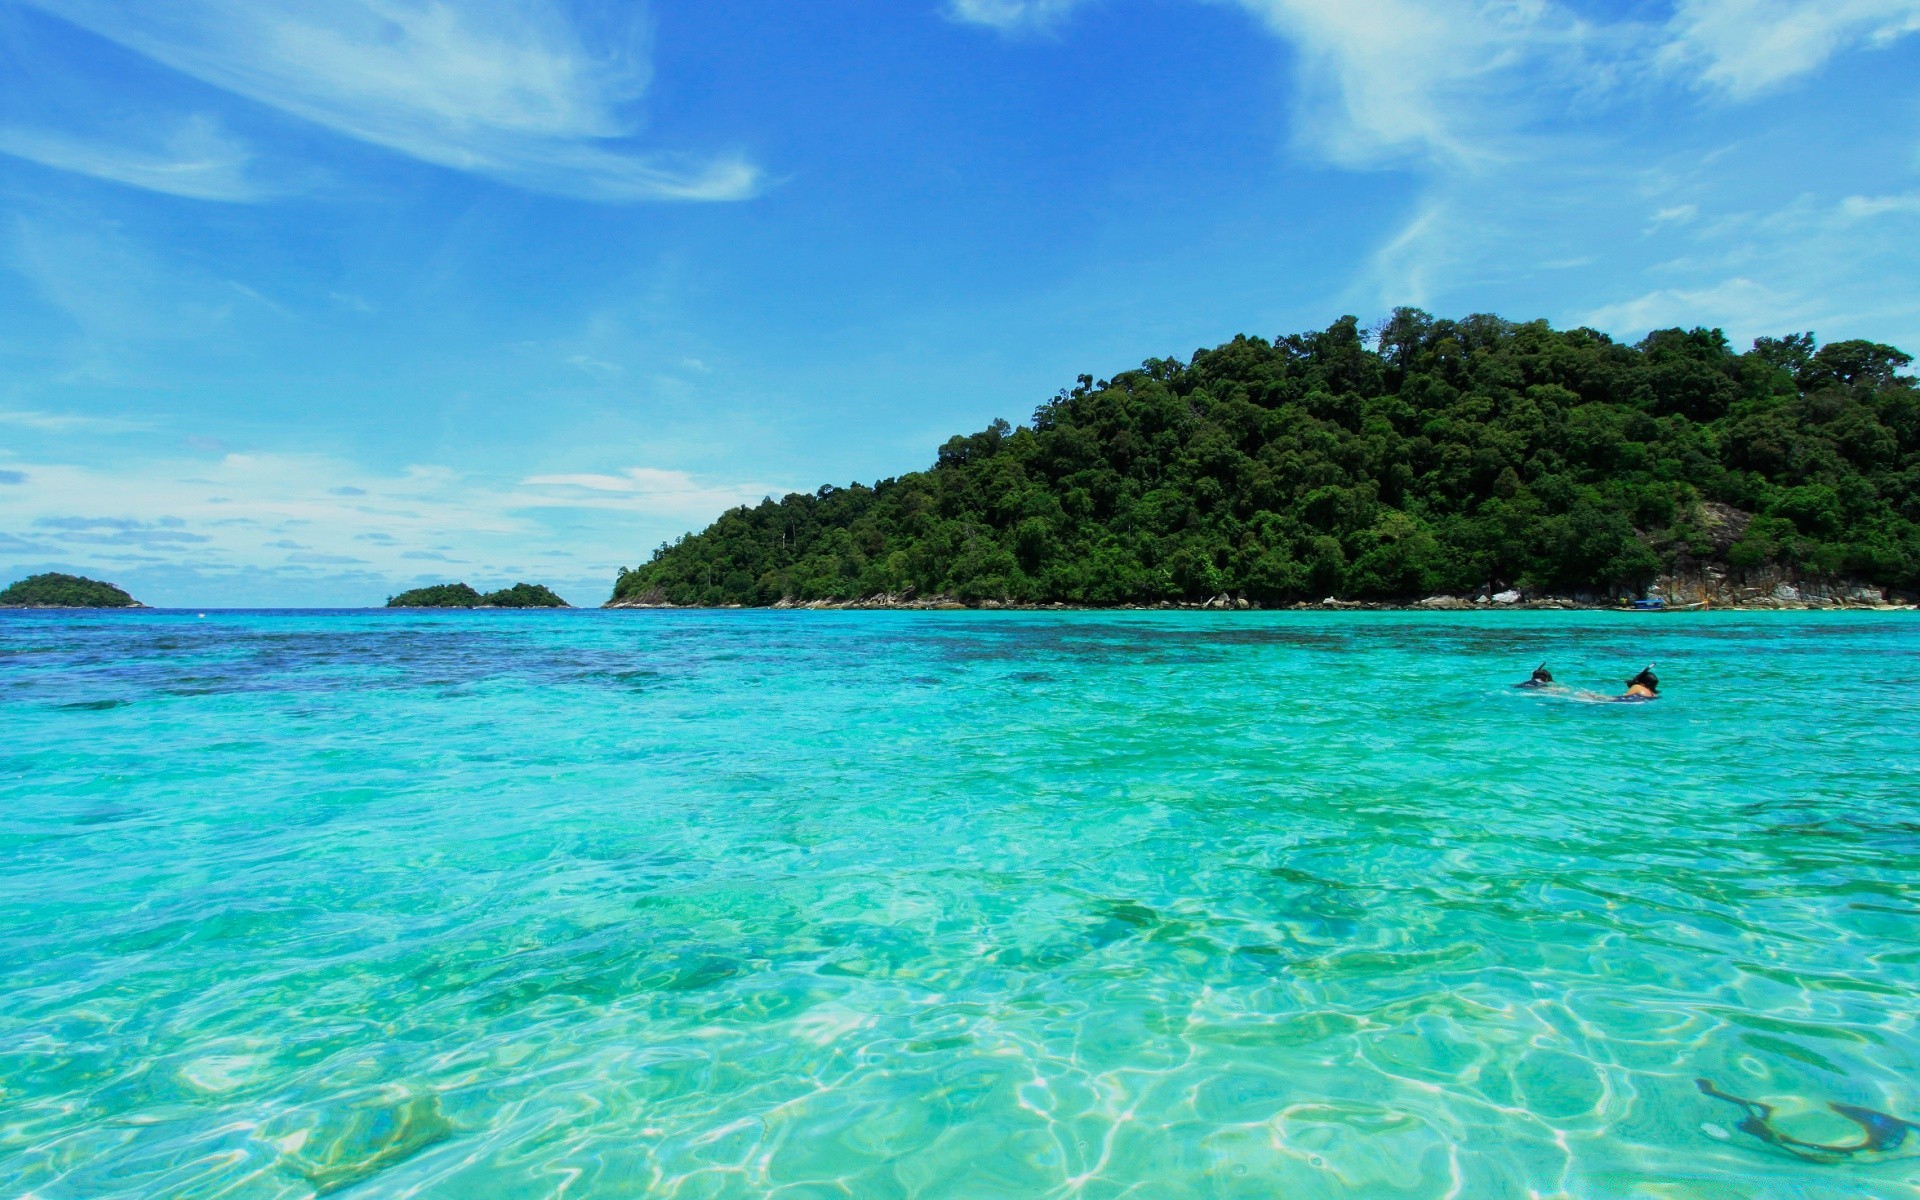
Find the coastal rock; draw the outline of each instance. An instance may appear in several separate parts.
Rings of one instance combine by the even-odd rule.
[[[1522,599],[1521,593],[1516,590],[1509,589],[1496,593],[1491,597],[1492,602],[1503,605],[1509,605],[1517,603]]]
[[[1733,544],[1745,534],[1753,519],[1752,514],[1718,501],[1701,501],[1692,513],[1695,523],[1708,534],[1710,547],[1714,556],[1723,559]]]
[[[397,1088],[384,1088],[344,1103],[287,1114],[265,1127],[266,1143],[280,1152],[280,1166],[305,1181],[320,1196],[354,1187],[449,1139],[455,1131],[434,1093],[413,1093]]]
[[[1423,609],[1448,610],[1463,610],[1473,608],[1472,604],[1463,598],[1449,595],[1434,595],[1417,602],[1415,607]]]

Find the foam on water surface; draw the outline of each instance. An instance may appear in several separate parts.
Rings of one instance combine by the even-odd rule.
[[[1888,1154],[1811,1163],[1737,1130],[1742,1112],[1699,1091],[1697,1077],[1775,1107],[1780,1128],[1811,1140],[1856,1134],[1831,1101],[1920,1119],[1915,1003],[1920,991],[1920,621],[1908,614],[1021,614],[784,612],[0,614],[0,1195],[70,1200],[128,1197],[1043,1197],[1920,1197],[1920,1138]],[[1650,659],[1664,680],[1657,704],[1597,705],[1509,688],[1543,659],[1571,687],[1613,691]]]

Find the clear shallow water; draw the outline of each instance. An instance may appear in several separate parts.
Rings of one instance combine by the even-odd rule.
[[[1830,1099],[1920,1118],[1920,768],[1920,620],[1909,614],[1096,614],[583,612],[0,615],[0,1195],[43,1198],[388,1196],[493,1197],[1799,1197],[1920,1196],[1920,1139],[1873,1161],[1806,1163],[1733,1131],[1741,1113],[1696,1091],[1695,1076],[1773,1103],[1803,1136],[1853,1139]],[[1510,690],[1542,658],[1568,683],[1609,689],[1655,658],[1667,693],[1656,705],[1598,705]]]

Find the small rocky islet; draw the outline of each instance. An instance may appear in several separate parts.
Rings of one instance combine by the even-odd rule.
[[[0,608],[142,608],[146,606],[116,585],[82,576],[54,572],[33,575],[12,584],[0,592]]]
[[[386,608],[566,608],[572,606],[546,586],[519,582],[509,587],[483,594],[463,581],[429,586],[408,590],[388,598]]]

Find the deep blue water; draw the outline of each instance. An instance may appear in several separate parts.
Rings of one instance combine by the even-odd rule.
[[[0,1196],[39,1197],[859,1197],[1920,1197],[1920,1136],[1887,1153],[1807,1162],[1738,1129],[1742,1111],[1699,1092],[1696,1077],[1778,1107],[1778,1126],[1810,1141],[1859,1139],[1830,1100],[1920,1119],[1920,704],[1920,614],[1335,613],[358,612],[0,614]],[[1654,704],[1588,703],[1652,660],[1664,683]],[[1508,687],[1544,658],[1569,690],[1537,695]]]

